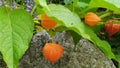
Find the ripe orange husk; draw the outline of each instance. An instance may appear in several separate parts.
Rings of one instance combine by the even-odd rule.
[[[53,19],[49,17],[45,14],[41,14],[41,26],[46,29],[51,29],[55,27],[57,23],[57,22],[53,20]]]
[[[104,26],[106,31],[109,35],[110,36],[111,36],[117,33],[120,29],[120,24],[105,24]]]
[[[90,12],[86,14],[85,17],[85,23],[90,26],[94,26],[95,25],[102,20],[101,19],[101,18],[96,15],[95,13],[91,12]]]
[[[43,54],[46,59],[51,62],[54,63],[59,60],[59,59],[62,55],[63,51],[64,51],[62,46],[58,44],[54,43],[46,43],[44,47],[43,48]]]

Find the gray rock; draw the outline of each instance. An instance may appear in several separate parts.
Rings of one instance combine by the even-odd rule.
[[[70,34],[65,32],[59,33],[56,34],[55,38],[55,42],[63,46],[64,50],[64,52],[62,56],[57,62],[53,64],[45,59],[43,56],[42,51],[42,49],[46,42],[51,42],[51,38],[48,33],[44,30],[43,31],[38,33],[34,35],[30,44],[30,47],[29,48],[24,55],[20,60],[19,64],[19,68],[116,68],[111,60],[107,58],[101,50],[87,40],[82,38],[78,43],[79,44],[75,45],[74,46],[73,39]],[[6,68],[4,67],[3,67],[1,68]]]
[[[33,40],[31,42],[30,48],[28,50],[21,60],[19,64],[19,68],[116,68],[111,60],[110,60],[95,46],[87,40],[85,39],[81,39],[77,45],[75,46],[73,42],[73,40],[70,34],[65,32],[59,33],[56,34],[55,38],[55,42],[63,46],[64,48],[64,52],[61,58],[54,64],[53,64],[46,60],[45,59],[43,56],[42,52],[42,48],[45,44],[46,42],[50,42],[51,40],[51,39],[47,32],[45,30],[41,32],[36,34],[35,36],[34,34]]]

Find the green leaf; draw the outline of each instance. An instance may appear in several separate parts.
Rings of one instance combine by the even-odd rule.
[[[120,54],[116,55],[115,55],[118,61],[120,62]]]
[[[94,32],[90,27],[86,25],[82,22],[81,21],[79,17],[79,16],[74,13],[73,13],[63,6],[59,5],[50,4],[49,7],[49,8],[51,11],[52,12],[48,12],[44,10],[46,13],[48,15],[52,17],[58,18],[57,19],[57,20],[62,22],[57,22],[64,26],[68,28],[70,30],[72,30],[80,35],[85,38],[89,40],[98,46],[109,58],[115,58],[114,54],[112,53],[110,45],[105,41],[100,40]]]
[[[92,0],[80,0],[80,2],[83,2],[88,3]]]
[[[120,6],[117,5],[120,4],[119,0],[116,7],[115,3],[117,3],[110,0],[108,1],[109,0],[104,1],[106,0],[91,0],[91,1],[88,8],[90,9],[91,8],[96,8],[100,7],[109,9],[110,10],[114,10],[112,11],[119,12],[120,14],[120,7],[119,9]],[[115,1],[116,0],[114,0],[114,1]],[[111,3],[112,2],[114,3]]]
[[[76,5],[77,5],[78,1],[79,0],[73,0],[73,4]]]
[[[111,59],[115,59],[115,57],[113,53],[111,53],[111,49],[109,48],[111,48],[108,42],[107,42],[103,40],[98,40],[96,41],[98,46],[108,57],[109,59],[113,58]]]
[[[67,4],[71,4],[73,0],[64,0],[64,3]]]
[[[114,5],[118,8],[120,8],[120,0],[104,0]]]
[[[88,6],[88,4],[83,2],[78,2],[76,6],[78,8],[84,8]]]
[[[64,26],[57,26],[54,30],[57,32],[61,32],[65,30],[68,30],[68,28]]]
[[[116,61],[118,61],[118,68],[120,68],[120,53],[119,55],[115,55],[116,57]]]
[[[17,68],[17,67],[19,60],[25,52],[29,46],[29,43],[31,39],[33,34],[34,24],[31,16],[25,11],[20,9],[14,10],[11,11],[6,8],[0,7],[0,50],[3,56],[4,61],[5,61],[9,68]]]
[[[43,7],[48,11],[49,11],[49,9],[47,5],[46,0],[35,0],[35,2]]]
[[[120,68],[120,62],[118,62],[118,68]]]
[[[44,13],[42,9],[40,7],[36,7],[36,15],[41,15],[39,14]]]

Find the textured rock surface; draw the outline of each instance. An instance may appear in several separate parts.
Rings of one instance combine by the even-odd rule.
[[[42,48],[46,42],[51,42],[51,38],[47,33],[45,30],[41,32],[36,34],[35,36],[34,34],[32,41],[31,41],[29,49],[27,50],[25,54],[21,59],[19,64],[19,68],[116,68],[112,62],[112,61],[107,58],[99,49],[88,41],[84,39],[81,39],[77,45],[76,46],[73,44],[73,40],[69,33],[64,32],[60,33],[57,33],[55,39],[56,42],[60,44],[64,47],[64,52],[62,56],[59,61],[58,61],[54,64],[51,63],[45,60],[45,58],[43,56],[42,52]],[[1,67],[4,68],[6,67]]]

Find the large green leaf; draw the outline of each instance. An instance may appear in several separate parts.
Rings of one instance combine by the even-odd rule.
[[[114,5],[119,8],[120,8],[120,0],[104,0]]]
[[[0,7],[0,50],[3,56],[4,61],[5,61],[9,68],[17,68],[17,67],[19,60],[25,52],[28,47],[29,47],[29,43],[31,39],[33,33],[33,29],[34,25],[32,18],[26,11],[18,9],[17,10],[13,10],[11,11],[6,8]]]
[[[91,1],[88,8],[96,8],[100,7],[105,8],[112,10],[116,12],[119,12],[120,14],[120,4],[119,6],[120,2],[119,0],[115,1],[117,0],[91,0]],[[116,4],[116,2],[117,2],[117,3]]]
[[[109,58],[115,58],[113,53],[112,53],[110,45],[105,41],[100,40],[92,30],[89,26],[86,25],[82,22],[81,21],[79,17],[79,16],[74,13],[73,13],[66,8],[64,6],[51,4],[50,6],[49,4],[49,8],[51,12],[48,12],[44,10],[46,13],[47,14],[52,17],[58,18],[56,19],[60,21],[57,22],[62,25],[67,27],[69,30],[73,30],[74,31],[83,37],[91,41],[99,47]]]

